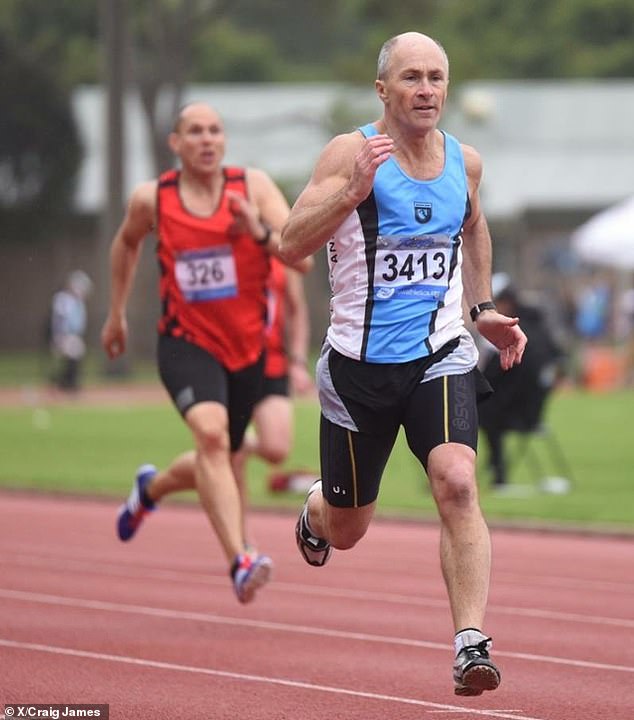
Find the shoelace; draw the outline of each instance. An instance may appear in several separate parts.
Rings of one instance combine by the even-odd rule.
[[[239,571],[248,571],[253,563],[253,559],[249,553],[244,553],[236,557],[230,571],[230,575],[234,580]]]
[[[135,527],[137,526],[145,515],[150,512],[148,509],[141,505],[139,505],[135,511],[131,516],[131,524]]]
[[[147,513],[152,511],[153,507],[148,507],[142,500],[141,493],[136,485],[127,501],[127,507],[130,514],[134,517],[142,517]]]
[[[300,523],[300,533],[304,541],[310,545],[313,550],[321,550],[327,548],[329,544],[326,540],[319,538],[312,533],[307,522],[307,508],[304,508]]]
[[[488,652],[492,638],[488,637],[483,640],[475,645],[471,645],[463,647],[461,651],[465,651],[468,653],[475,653],[479,654],[482,658],[488,658],[489,654]]]

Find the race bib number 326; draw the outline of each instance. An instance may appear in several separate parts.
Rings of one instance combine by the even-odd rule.
[[[176,258],[175,269],[176,280],[185,300],[189,302],[196,302],[228,298],[237,296],[237,278],[234,258],[230,244],[216,247],[201,249],[182,253]]]

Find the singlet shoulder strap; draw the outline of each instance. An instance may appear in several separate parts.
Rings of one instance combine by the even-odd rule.
[[[244,182],[246,179],[246,173],[244,168],[238,167],[224,167],[223,172],[226,182]]]
[[[378,131],[374,124],[369,123],[365,125],[358,128],[359,131],[367,138],[378,134]]]
[[[458,139],[449,133],[441,129],[441,133],[444,135],[445,143],[445,148],[448,155],[454,158],[460,159],[461,163],[463,157],[462,148],[461,144]]]
[[[158,183],[158,187],[160,188],[177,185],[180,171],[176,169],[172,169],[162,173],[159,177]]]

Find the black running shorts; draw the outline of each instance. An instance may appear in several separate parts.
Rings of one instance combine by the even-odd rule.
[[[278,377],[270,377],[265,375],[263,380],[262,389],[259,400],[262,400],[270,396],[278,396],[289,397],[289,376],[286,374]]]
[[[479,391],[484,389],[482,376],[477,369],[461,374],[443,376],[423,382],[422,377],[431,363],[439,361],[434,356],[409,363],[385,365],[362,363],[345,357],[331,349],[328,361],[332,387],[358,430],[354,431],[330,421],[322,414],[320,428],[320,457],[324,494],[329,504],[339,507],[355,507],[369,504],[377,499],[382,474],[402,425],[411,451],[426,469],[429,452],[438,445],[449,442],[460,443],[477,450],[478,426],[476,398]]]
[[[211,401],[220,403],[227,408],[229,419],[229,429],[232,451],[236,451],[241,446],[245,431],[250,421],[254,406],[261,396],[263,380],[263,356],[258,362],[239,371],[230,372],[205,350],[181,338],[159,335],[157,354],[159,372],[162,382],[183,418],[190,408],[199,403]]]

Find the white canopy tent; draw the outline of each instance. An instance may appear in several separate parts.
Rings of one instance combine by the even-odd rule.
[[[628,271],[634,269],[634,196],[598,213],[574,231],[571,237],[572,249],[579,258],[586,263]]]

